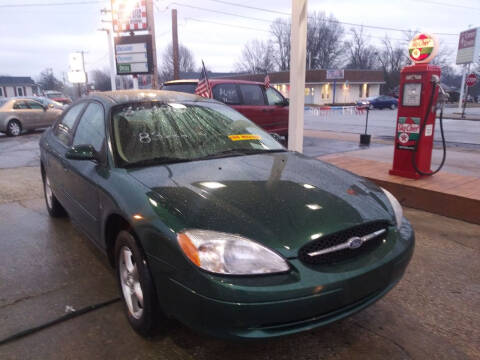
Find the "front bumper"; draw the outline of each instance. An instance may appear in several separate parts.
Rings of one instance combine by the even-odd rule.
[[[296,259],[289,259],[295,280],[287,275],[275,275],[252,278],[248,280],[231,277],[208,276],[212,286],[205,291],[196,289],[170,277],[157,281],[157,290],[159,294],[167,294],[160,297],[164,311],[194,329],[217,337],[250,339],[282,336],[319,327],[351,315],[374,303],[395,286],[402,276],[412,256],[414,247],[414,232],[406,219],[400,231],[391,230],[387,238],[387,243],[383,249],[378,249],[361,259],[356,259],[348,264],[317,267],[308,267]],[[270,277],[275,284],[267,282]]]

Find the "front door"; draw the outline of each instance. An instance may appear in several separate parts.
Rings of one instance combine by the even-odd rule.
[[[100,208],[98,180],[104,172],[104,165],[106,161],[104,109],[102,105],[96,102],[90,102],[78,122],[73,139],[72,146],[81,145],[92,145],[95,149],[99,157],[99,161],[71,160],[67,160],[70,168],[69,180],[66,185],[66,189],[74,204],[74,212],[73,216],[78,223],[82,228],[93,240],[98,241],[100,233]]]
[[[269,117],[268,121],[269,123],[269,131],[274,132],[280,135],[284,136],[288,135],[288,127],[289,109],[287,101],[278,91],[268,86],[265,90],[268,106],[270,110],[268,113]]]

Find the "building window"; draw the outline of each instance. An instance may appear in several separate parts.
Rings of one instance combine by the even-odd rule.
[[[3,94],[3,90],[0,86],[0,97],[1,97],[5,96]]]
[[[23,88],[19,87],[17,87],[17,96],[24,96],[23,92]]]

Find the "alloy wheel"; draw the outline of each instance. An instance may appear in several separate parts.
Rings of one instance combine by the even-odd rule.
[[[142,318],[143,310],[143,292],[139,278],[138,268],[131,250],[127,246],[123,246],[120,251],[119,256],[119,273],[122,291],[129,313],[136,319]]]
[[[11,121],[8,125],[9,132],[14,136],[18,136],[20,134],[21,130],[20,125],[15,121]]]

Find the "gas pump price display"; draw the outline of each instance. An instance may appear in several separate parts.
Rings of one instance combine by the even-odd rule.
[[[420,106],[422,84],[420,83],[405,83],[403,91],[403,95],[402,104],[404,106]]]

